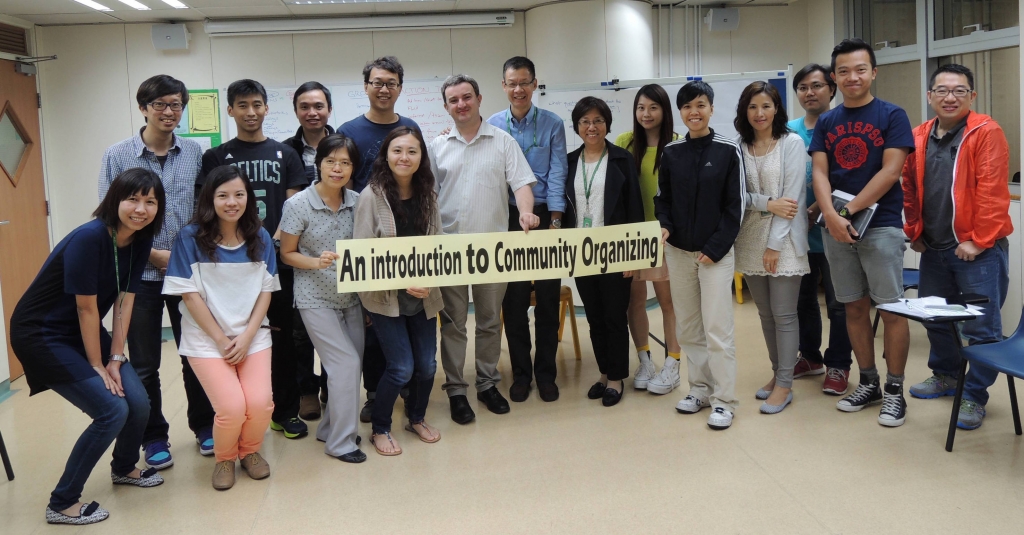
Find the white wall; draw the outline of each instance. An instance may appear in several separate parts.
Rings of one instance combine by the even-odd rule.
[[[526,54],[525,25],[521,16],[511,28],[370,32],[303,35],[276,35],[209,39],[199,22],[187,24],[193,38],[187,51],[159,52],[152,47],[149,24],[88,25],[39,27],[37,33],[38,55],[59,55],[59,60],[38,64],[43,107],[42,124],[45,145],[44,164],[49,185],[54,243],[89,218],[97,203],[97,179],[103,149],[134,134],[144,123],[133,98],[140,83],[154,74],[167,73],[184,81],[191,88],[223,88],[238,78],[253,78],[268,86],[295,86],[312,79],[328,84],[360,81],[364,62],[383,55],[396,55],[403,63],[406,78],[412,80],[463,72],[479,79],[484,97],[482,111],[486,116],[507,105],[500,84],[500,67],[508,57]]]

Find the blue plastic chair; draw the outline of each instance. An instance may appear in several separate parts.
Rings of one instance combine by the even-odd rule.
[[[946,451],[951,452],[955,435],[958,415],[963,392],[968,363],[984,366],[1002,373],[1006,374],[1013,418],[1016,435],[1022,435],[1022,430],[1014,381],[1014,377],[1024,379],[1024,314],[1016,330],[1009,338],[999,342],[969,346],[960,349],[961,358],[961,367],[947,436]]]

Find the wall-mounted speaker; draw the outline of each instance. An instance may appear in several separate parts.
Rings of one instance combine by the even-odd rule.
[[[739,9],[735,8],[714,8],[709,10],[704,20],[710,31],[733,31],[737,30],[739,23]]]
[[[154,24],[152,27],[152,41],[155,49],[160,50],[184,50],[188,48],[188,43],[190,36],[185,24]]]

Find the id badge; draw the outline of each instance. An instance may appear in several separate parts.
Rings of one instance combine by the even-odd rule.
[[[759,214],[762,219],[766,219],[772,217],[773,214],[769,211],[760,211]]]
[[[586,215],[583,219],[583,228],[591,228],[592,226],[592,218]]]

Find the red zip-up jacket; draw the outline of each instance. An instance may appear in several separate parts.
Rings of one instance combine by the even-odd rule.
[[[977,246],[985,249],[993,247],[996,241],[1011,234],[1013,227],[1008,211],[1010,202],[1008,166],[1009,158],[1008,144],[1001,128],[989,115],[971,112],[968,118],[954,164],[953,183],[950,193],[953,199],[954,217],[950,222],[958,242],[971,241]],[[904,192],[905,235],[914,242],[921,237],[924,228],[921,209],[924,199],[924,179],[928,140],[937,118],[916,127],[913,132],[916,148],[907,158],[902,174],[902,185]]]

